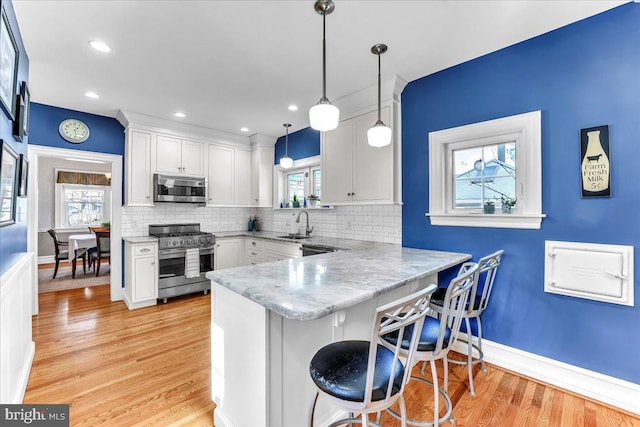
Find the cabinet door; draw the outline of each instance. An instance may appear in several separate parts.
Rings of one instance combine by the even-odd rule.
[[[205,144],[200,142],[184,140],[182,140],[181,147],[181,173],[190,176],[205,176]]]
[[[135,257],[133,261],[134,276],[133,293],[133,298],[134,302],[142,301],[157,298],[157,283],[156,278],[157,276],[156,259],[153,255],[148,257]]]
[[[236,204],[246,206],[251,204],[251,182],[250,177],[251,159],[251,155],[249,151],[240,149],[235,149],[235,200]]]
[[[367,132],[377,121],[377,111],[354,118],[354,149],[353,190],[354,200],[361,201],[392,201],[393,177],[393,142],[389,145],[378,148],[368,145]],[[385,124],[390,125],[390,108],[386,107],[381,110],[381,119]]]
[[[242,250],[242,239],[219,239],[216,243],[214,262],[214,269],[217,270],[235,267],[242,265],[241,248]]]
[[[155,172],[161,173],[172,174],[176,175],[181,174],[181,140],[176,138],[160,135],[158,135],[156,139],[155,150]]]
[[[322,144],[322,194],[321,198],[323,204],[328,204],[352,201],[352,197],[353,189],[352,185],[353,145],[353,124],[352,120],[347,120],[339,125],[335,130],[324,133]]]
[[[273,207],[273,192],[272,194],[273,182],[274,152],[274,148],[264,147],[258,147],[251,152],[251,173],[250,194],[251,204],[264,207]]]
[[[127,206],[153,206],[152,196],[151,171],[151,134],[146,132],[132,131],[128,134],[127,149],[127,167],[125,172],[126,188],[126,202]]]
[[[250,154],[250,201],[252,205],[258,205],[259,199],[259,172],[260,154],[258,150],[253,150]]]
[[[234,150],[231,148],[213,145],[209,145],[208,150],[208,163],[209,167],[208,180],[208,204],[214,205],[219,204],[227,205],[235,203],[234,164]]]

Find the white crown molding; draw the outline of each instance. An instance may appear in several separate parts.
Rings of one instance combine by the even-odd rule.
[[[251,148],[266,147],[272,148],[276,145],[277,138],[270,136],[256,133],[249,137]]]
[[[332,102],[340,109],[340,121],[348,119],[377,109],[377,83],[376,83],[361,90],[339,98]],[[389,79],[381,81],[381,102],[383,105],[391,105],[393,100],[399,101],[402,91],[408,83],[406,79],[398,75],[396,75]]]
[[[485,361],[500,367],[534,379],[583,396],[636,414],[640,414],[640,385],[545,357],[484,339],[482,340]],[[462,354],[467,354],[467,345],[458,340],[454,345],[453,350]],[[466,340],[466,334],[461,332],[459,337]]]
[[[152,132],[167,133],[186,138],[231,145],[249,147],[249,137],[205,127],[182,123],[134,112],[119,110],[116,118],[126,129],[130,127],[140,130],[144,130]]]

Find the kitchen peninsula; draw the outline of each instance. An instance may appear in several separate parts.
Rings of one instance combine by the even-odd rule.
[[[437,282],[437,273],[468,260],[472,256],[465,254],[405,248],[396,245],[371,243],[368,247],[250,266],[209,272],[206,276],[212,281],[212,338],[212,394],[215,402],[214,423],[218,427],[270,426],[297,427],[308,424],[308,413],[315,389],[308,373],[308,364],[315,352],[328,343],[348,339],[370,339],[374,308]],[[339,415],[337,409],[320,400],[316,409],[316,425],[324,425]]]

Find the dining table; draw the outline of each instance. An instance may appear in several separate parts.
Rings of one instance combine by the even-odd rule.
[[[88,249],[96,247],[97,243],[95,234],[92,233],[88,234],[73,234],[68,237],[69,249],[69,254],[72,264],[72,278],[75,278],[76,266],[77,259],[79,251]]]

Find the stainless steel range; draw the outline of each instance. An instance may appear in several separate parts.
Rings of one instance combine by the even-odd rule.
[[[167,298],[202,291],[207,294],[210,287],[210,281],[205,278],[205,273],[214,269],[214,253],[215,237],[212,233],[202,232],[199,224],[165,224],[161,225],[149,225],[149,235],[159,238],[159,265],[158,298],[167,303]]]

